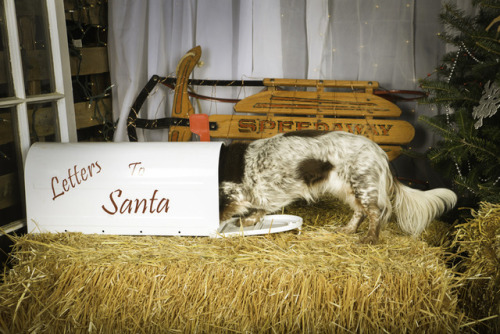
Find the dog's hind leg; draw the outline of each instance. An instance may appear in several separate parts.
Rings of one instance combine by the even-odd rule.
[[[364,219],[365,215],[362,209],[360,208],[356,208],[352,216],[350,221],[343,227],[339,229],[339,232],[349,234],[357,233],[356,232],[360,224]]]
[[[369,225],[367,235],[363,238],[361,240],[362,243],[374,244],[378,243],[380,228],[380,221],[381,211],[376,204],[371,204],[365,209],[369,221]]]
[[[358,177],[359,183],[353,183],[352,187],[355,200],[351,204],[355,211],[353,217],[346,227],[347,228],[355,228],[357,224],[361,223],[363,217],[368,219],[368,230],[366,236],[361,239],[361,243],[377,244],[380,230],[382,212],[385,208],[378,206],[384,204],[379,202],[380,191],[374,185],[378,183],[372,179],[375,174],[365,174]]]
[[[380,230],[380,219],[381,211],[376,204],[370,203],[361,203],[360,201],[356,201],[356,205],[353,205],[354,212],[352,218],[347,224],[347,225],[339,229],[339,232],[344,233],[351,234],[356,232],[359,226],[364,219],[368,218],[369,225],[367,235],[361,239],[361,242],[364,243],[374,244],[378,242],[378,238]]]

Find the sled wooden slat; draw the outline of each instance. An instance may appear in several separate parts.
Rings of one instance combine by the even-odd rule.
[[[270,137],[279,133],[292,131],[309,129],[329,131],[345,131],[365,136],[380,144],[395,144],[399,145],[409,143],[412,139],[414,135],[414,128],[410,123],[400,120],[373,119],[361,118],[324,118],[302,117],[274,116],[238,115],[211,115],[208,121],[217,123],[217,130],[210,130],[210,136],[216,138],[250,139],[254,139]]]
[[[387,155],[390,161],[391,161],[397,157],[401,154],[402,147],[401,146],[389,145],[379,145],[385,152]]]
[[[401,154],[400,144],[407,144],[414,137],[414,129],[412,125],[406,121],[396,120],[377,120],[353,119],[323,118],[319,119],[308,117],[264,117],[252,115],[247,116],[239,115],[211,115],[209,118],[210,122],[216,122],[218,129],[209,131],[212,138],[231,138],[241,140],[251,140],[270,137],[279,133],[292,131],[309,129],[345,131],[366,136],[380,145],[382,149],[386,152],[391,161]]]
[[[282,86],[293,87],[333,87],[337,88],[360,89],[375,89],[379,87],[378,82],[374,81],[362,81],[340,80],[322,80],[300,79],[282,79],[266,78],[262,80],[264,85],[270,87]]]
[[[292,91],[263,91],[248,97],[237,103],[234,107],[235,112],[240,113],[256,113],[318,115],[327,115],[343,117],[345,116],[356,117],[362,116],[377,117],[399,117],[402,111],[394,104],[385,99],[369,93],[361,92],[314,92]]]
[[[379,144],[391,160],[400,155],[402,149],[400,145],[408,144],[413,138],[415,131],[412,125],[405,121],[394,119],[401,115],[400,107],[385,99],[373,94],[373,90],[379,87],[378,81],[311,80],[305,79],[264,79],[263,83],[269,89],[243,99],[234,106],[235,113],[240,113],[232,116],[216,115],[210,116],[210,120],[217,123],[218,129],[210,132],[210,136],[218,138],[253,139],[270,137],[279,133],[299,130],[310,129],[329,131],[345,131],[365,136]],[[307,91],[279,90],[278,87],[315,87],[315,91]],[[340,91],[325,91],[325,88],[341,88]],[[253,114],[244,117],[241,113]]]

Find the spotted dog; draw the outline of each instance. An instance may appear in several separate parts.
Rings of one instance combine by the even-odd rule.
[[[243,226],[255,225],[265,214],[275,212],[294,201],[301,198],[311,202],[324,194],[331,194],[346,202],[354,211],[352,218],[340,231],[346,233],[355,233],[363,220],[367,218],[369,224],[367,233],[361,242],[370,243],[377,243],[381,226],[394,214],[399,225],[403,231],[413,235],[419,235],[434,218],[455,206],[457,198],[454,192],[444,188],[422,191],[407,187],[392,176],[386,153],[377,144],[365,137],[344,132],[326,132],[309,130],[280,134],[273,137],[254,141],[250,143],[233,143],[222,148],[219,169],[219,198],[221,223],[237,216]]]

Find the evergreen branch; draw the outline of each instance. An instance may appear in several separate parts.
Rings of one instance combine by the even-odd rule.
[[[485,24],[484,26],[475,19],[465,15],[464,11],[458,9],[456,5],[451,5],[449,4],[445,6],[445,12],[440,15],[442,22],[457,31],[460,34],[441,33],[440,37],[449,43],[460,46],[464,43],[472,45],[477,45],[487,51],[498,53],[494,51],[495,47],[487,47],[484,43],[478,42],[478,40],[498,44],[497,38],[491,36],[491,33],[488,32]]]
[[[493,158],[497,161],[498,164],[500,164],[500,156],[495,155],[494,153],[486,149],[480,145],[477,145],[471,142],[466,141],[463,137],[461,141],[467,148],[468,148],[473,152],[474,152],[476,156],[478,152],[477,151],[483,152],[484,154]]]
[[[429,91],[433,90],[434,91],[445,92],[450,94],[451,95],[462,95],[461,91],[447,83],[445,83],[438,81],[430,81],[426,82],[425,80],[421,83],[420,87],[424,90]]]
[[[496,203],[498,202],[500,197],[499,190],[498,186],[483,184],[475,177],[464,177],[456,176],[454,179],[454,183],[459,187],[469,192],[475,196],[473,197],[478,197],[480,200],[493,202]]]
[[[420,87],[424,90],[428,90],[428,91],[432,90],[445,92],[452,93],[459,93],[459,91],[455,89],[449,89],[447,86],[447,85],[438,84],[434,85],[430,85],[422,84]]]
[[[483,87],[486,82],[500,82],[500,41],[498,37],[500,33],[500,0],[472,0],[473,5],[480,8],[479,14],[467,15],[454,4],[446,4],[440,16],[441,21],[449,31],[440,34],[439,38],[458,47],[458,51],[449,52],[443,58],[441,67],[436,70],[437,77],[420,80],[421,89],[428,93],[428,97],[418,102],[433,104],[439,108],[447,107],[454,111],[445,115],[439,114],[432,117],[421,116],[417,119],[442,138],[433,148],[427,151],[427,158],[449,175],[453,175],[457,191],[474,200],[485,200],[494,199],[500,201],[500,183],[499,179],[500,153],[500,112],[495,114],[493,119],[477,130],[474,126],[478,113],[478,107],[484,99],[496,98],[499,93],[487,91],[487,87]]]
[[[466,158],[467,152],[465,149],[465,145],[462,143],[454,141],[448,139],[443,143],[441,148],[433,149],[429,154],[430,159],[437,162],[447,158],[453,160],[460,162]]]
[[[438,103],[452,102],[461,101],[466,101],[478,103],[478,100],[473,99],[463,96],[460,97],[454,97],[456,98],[451,97],[448,97],[434,98],[434,101]]]
[[[428,126],[436,130],[443,137],[450,137],[455,135],[454,132],[447,129],[445,124],[441,124],[438,122],[433,121],[431,118],[424,116],[419,116],[418,120],[423,122]]]
[[[424,159],[426,156],[426,154],[415,151],[416,150],[407,149],[403,147],[401,151],[402,154],[409,157],[417,159]]]
[[[440,14],[440,19],[444,24],[461,32],[474,31],[472,21],[469,17],[465,16],[465,11],[459,10],[457,6],[449,3],[444,6],[445,11]]]
[[[440,104],[454,102],[469,102],[473,104],[477,104],[479,102],[480,96],[475,96],[474,91],[461,91],[460,89],[456,88],[450,83],[439,81],[426,81],[425,79],[421,81],[420,87],[425,91],[430,93],[434,91],[434,96],[431,95],[423,100],[427,103],[435,103]]]
[[[497,55],[500,55],[500,51],[496,51],[479,42],[476,42],[476,45],[480,47],[490,53],[493,53]]]
[[[490,145],[483,139],[477,137],[477,131],[473,127],[473,123],[470,117],[471,113],[466,110],[461,110],[463,111],[458,112],[456,118],[459,128],[462,129],[462,136],[458,136],[457,140],[464,144],[469,150],[474,155],[480,157],[479,152],[481,152],[497,161],[497,163],[500,163],[500,156],[498,156],[492,152],[496,152],[494,145]]]
[[[478,5],[483,8],[500,9],[500,5],[498,2],[498,0],[473,0],[472,2],[473,6],[477,6]]]
[[[466,189],[469,192],[476,196],[477,190],[475,186],[469,182],[467,182],[465,178],[458,176],[454,179],[455,184],[462,188],[462,189]]]
[[[462,42],[455,34],[450,34],[446,32],[442,32],[439,34],[439,38],[448,44],[452,44],[458,47],[460,47]],[[452,53],[456,55],[456,51]]]
[[[470,36],[471,36],[473,40],[478,39],[484,40],[486,41],[493,42],[497,44],[498,44],[498,39],[497,39],[493,37],[487,36],[486,34],[484,35],[475,35],[471,34]],[[477,45],[477,42],[476,43]]]
[[[428,155],[429,159],[435,163],[437,163],[449,158],[450,154],[454,159],[453,151],[456,151],[448,148],[443,147],[438,149],[433,149],[428,152]]]
[[[418,118],[428,126],[432,128],[442,136],[445,140],[442,149],[434,149],[430,155],[431,160],[439,161],[449,155],[453,156],[455,151],[457,159],[462,160],[461,156],[469,154],[477,157],[481,161],[488,160],[488,157],[500,165],[500,156],[499,156],[493,152],[497,152],[496,146],[490,145],[482,139],[473,136],[469,134],[469,140],[452,130],[447,128],[447,125],[424,116]],[[463,120],[460,123],[459,128],[464,129],[468,127]],[[462,119],[462,116],[457,119]]]

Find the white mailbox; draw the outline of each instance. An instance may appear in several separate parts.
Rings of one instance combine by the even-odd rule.
[[[301,227],[302,221],[301,217],[281,215],[267,216],[258,226],[239,230],[234,226],[219,227],[218,174],[219,158],[222,142],[166,142],[128,143],[36,143],[30,148],[25,165],[25,179],[28,232],[74,232],[129,235],[152,235],[215,236],[221,233],[236,233],[257,234],[282,231]]]

